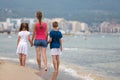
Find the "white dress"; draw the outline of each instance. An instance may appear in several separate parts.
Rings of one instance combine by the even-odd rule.
[[[30,33],[29,31],[20,31],[18,34],[19,37],[20,35],[20,41],[18,45],[16,53],[18,54],[22,54],[20,53],[27,55],[28,53],[28,48],[27,44],[28,40],[28,35],[29,37]]]

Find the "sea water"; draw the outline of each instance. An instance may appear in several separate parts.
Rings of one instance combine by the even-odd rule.
[[[83,80],[94,80],[89,77],[89,76],[93,74],[96,74],[102,76],[110,77],[116,79],[114,80],[119,80],[120,78],[120,40],[120,34],[93,34],[85,36],[83,35],[75,35],[63,36],[63,49],[62,54],[60,57],[61,62],[60,69],[64,71],[65,73],[70,75],[74,77],[83,78]],[[0,59],[18,61],[18,57],[16,54],[16,49],[17,35],[15,34],[9,35],[9,36],[5,34],[0,34]],[[36,57],[35,48],[29,46],[29,53],[27,57],[27,63],[30,64],[28,63],[32,64],[37,67],[36,62]],[[48,59],[49,67],[52,67],[52,61],[49,46],[48,44],[47,55]],[[83,76],[79,74],[83,72],[89,73],[87,74],[89,75]],[[61,78],[57,79],[60,80],[60,79]]]

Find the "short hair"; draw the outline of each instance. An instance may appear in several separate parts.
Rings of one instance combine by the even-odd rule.
[[[54,26],[52,27],[58,27],[58,22],[56,21],[54,21],[52,25]]]

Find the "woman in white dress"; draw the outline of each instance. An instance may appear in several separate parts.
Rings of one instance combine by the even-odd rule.
[[[17,51],[16,52],[19,56],[20,66],[25,66],[26,58],[27,53],[28,55],[28,51],[27,42],[29,41],[32,47],[32,43],[30,39],[30,34],[29,30],[28,23],[21,23],[21,24],[18,35],[17,44]]]

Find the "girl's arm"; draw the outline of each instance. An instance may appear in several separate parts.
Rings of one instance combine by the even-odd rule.
[[[34,25],[32,37],[32,43],[35,37],[36,26]]]
[[[33,45],[33,44],[30,38],[30,35],[28,35],[28,40],[31,46]]]
[[[20,40],[20,36],[18,36],[17,43],[17,48]]]

